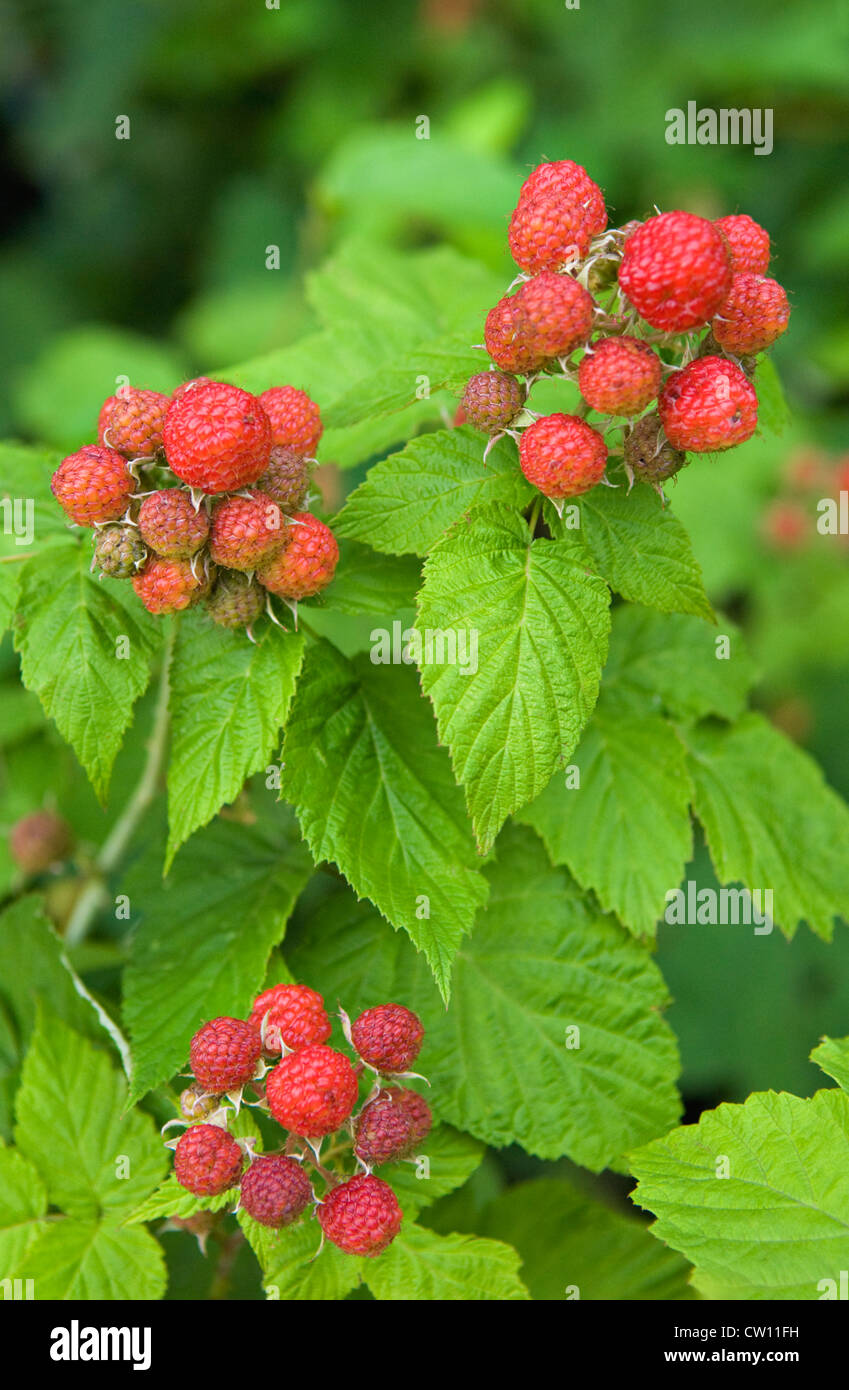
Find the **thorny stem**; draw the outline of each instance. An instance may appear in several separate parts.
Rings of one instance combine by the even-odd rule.
[[[226,1238],[218,1237],[221,1249],[209,1294],[209,1299],[218,1301],[227,1299],[230,1291],[231,1278],[235,1262],[245,1240],[242,1230],[238,1230]]]
[[[126,806],[104,842],[95,862],[96,875],[81,893],[69,920],[65,933],[66,946],[73,947],[84,939],[96,915],[106,900],[105,880],[119,864],[147,808],[155,796],[168,739],[169,719],[170,668],[177,625],[173,621],[164,652],[153,725],[148,743],[148,753],[140,779]]]

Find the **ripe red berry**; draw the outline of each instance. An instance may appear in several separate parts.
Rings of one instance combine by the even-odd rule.
[[[220,1195],[238,1184],[243,1164],[242,1150],[236,1140],[225,1130],[215,1125],[203,1123],[189,1127],[178,1141],[175,1151],[175,1175],[181,1186],[198,1196]]]
[[[241,574],[226,572],[218,577],[205,603],[206,612],[217,625],[229,629],[251,626],[261,614],[266,601],[266,593],[258,584]]]
[[[523,406],[525,393],[519,381],[511,374],[498,370],[477,372],[467,382],[458,412],[462,412],[462,420],[455,420],[455,424],[467,421],[476,428],[488,434],[494,434],[506,429]]]
[[[9,852],[16,865],[26,874],[39,874],[69,857],[73,849],[74,841],[72,832],[66,821],[54,812],[40,809],[20,819],[13,827],[9,835]]]
[[[556,194],[563,202],[567,202],[582,212],[586,219],[592,234],[602,233],[607,225],[607,213],[602,190],[580,165],[570,160],[541,163],[526,179],[520,192],[519,205],[536,199],[545,194]]]
[[[402,1005],[389,1003],[365,1010],[354,1022],[351,1029],[353,1046],[363,1061],[380,1072],[388,1074],[407,1071],[421,1049],[425,1030],[417,1015]]]
[[[262,1225],[273,1228],[286,1227],[297,1219],[315,1198],[308,1177],[299,1163],[291,1157],[276,1154],[255,1158],[243,1176],[240,1187],[240,1205],[251,1217]]]
[[[98,423],[98,436],[100,443],[118,451],[129,458],[150,457],[162,448],[165,415],[170,403],[169,397],[155,391],[129,388],[106,401],[101,410]]]
[[[739,367],[723,358],[708,356],[694,361],[667,379],[658,401],[658,412],[670,444],[676,449],[693,452],[710,452],[727,449],[748,439],[756,431],[758,406],[756,392]]]
[[[190,561],[162,559],[154,556],[149,559],[142,570],[132,577],[133,588],[147,610],[156,615],[182,611],[195,603],[208,592],[211,583],[200,568],[196,575],[192,570]]]
[[[732,268],[726,241],[714,224],[703,218],[683,211],[674,211],[653,217],[629,235],[625,243],[619,277],[620,287],[645,321],[657,329],[669,332],[681,332],[704,324],[713,316],[730,288]]]
[[[272,447],[269,466],[258,481],[258,488],[269,495],[282,510],[291,513],[301,509],[306,499],[309,489],[309,468],[305,459],[293,449],[276,445]]]
[[[130,578],[144,563],[147,558],[147,551],[137,528],[133,526],[109,525],[95,533],[94,556],[95,565],[105,575],[116,578]]]
[[[592,329],[593,301],[588,292],[569,276],[543,271],[522,285],[513,295],[502,298],[488,313],[485,329],[485,343],[490,356],[504,371],[525,374],[535,371],[553,359],[566,355],[586,341]]]
[[[171,396],[171,401],[177,401],[188,392],[201,385],[205,386],[212,384],[211,379],[202,376],[188,380],[183,383],[174,390]]]
[[[411,1123],[411,1147],[412,1151],[429,1135],[432,1125],[432,1112],[426,1100],[417,1092],[407,1088],[392,1086],[382,1090],[378,1095],[392,1100],[396,1106],[401,1106],[405,1111]]]
[[[559,412],[537,420],[523,432],[520,441],[520,465],[525,477],[547,497],[558,500],[579,495],[594,487],[604,475],[607,459],[607,447],[602,436],[578,417]]]
[[[370,1257],[378,1256],[391,1244],[400,1229],[402,1222],[402,1212],[392,1188],[384,1181],[371,1175],[359,1175],[332,1189],[318,1207],[318,1219],[325,1236],[335,1245],[349,1254]]]
[[[256,577],[269,591],[287,599],[295,600],[311,597],[326,587],[332,580],[339,557],[338,545],[332,531],[321,521],[309,513],[297,513],[293,516],[287,545],[270,560],[258,568]]]
[[[213,1019],[202,1026],[193,1037],[190,1046],[190,1062],[195,1078],[206,1090],[219,1094],[240,1088],[254,1077],[261,1054],[261,1041],[258,1029],[248,1022],[223,1015]]]
[[[284,516],[276,502],[266,494],[253,489],[249,496],[231,496],[216,506],[213,515],[210,538],[210,554],[213,562],[235,570],[250,572],[267,563],[288,543],[290,532]]]
[[[368,1166],[378,1165],[406,1156],[413,1148],[413,1126],[411,1118],[404,1106],[395,1103],[382,1091],[379,1096],[365,1106],[356,1121],[354,1132],[354,1153]]]
[[[259,399],[271,422],[273,445],[291,449],[303,458],[314,456],[323,432],[319,406],[303,391],[288,385],[270,388],[260,395]]]
[[[164,442],[168,465],[183,482],[212,494],[235,490],[255,482],[268,465],[271,447],[271,426],[265,411],[255,396],[234,386],[215,382],[196,384],[171,401],[164,424]]]
[[[687,463],[686,455],[672,446],[665,437],[658,414],[654,411],[636,421],[625,438],[623,447],[625,464],[638,479],[653,485],[658,485],[678,473]]]
[[[209,516],[204,506],[195,507],[190,494],[182,488],[171,487],[155,492],[144,499],[139,510],[138,525],[142,540],[160,557],[171,559],[188,559],[203,546],[209,533]]]
[[[358,1081],[353,1066],[346,1056],[322,1044],[310,1044],[288,1055],[274,1067],[267,1078],[266,1092],[272,1115],[285,1128],[302,1137],[316,1139],[333,1132],[350,1116],[358,1097]]]
[[[768,268],[771,251],[769,234],[747,214],[736,214],[717,219],[715,225],[726,237],[733,271],[765,274]]]
[[[512,215],[508,236],[511,253],[517,265],[532,274],[542,270],[554,270],[570,262],[582,260],[588,252],[592,234],[585,212],[577,204],[562,200],[555,186],[535,197],[520,202]]]
[[[111,448],[93,445],[84,447],[64,459],[52,477],[50,490],[71,521],[84,527],[118,520],[125,512],[137,485],[123,456]]]
[[[785,290],[780,284],[771,278],[742,271],[733,277],[729,293],[712,322],[712,332],[717,343],[728,352],[738,356],[758,352],[768,347],[784,333],[789,323],[790,308]]]
[[[632,337],[622,337],[598,340],[587,352],[579,365],[578,386],[584,399],[591,408],[603,414],[629,416],[641,413],[650,402],[655,399],[660,388],[662,376],[662,364],[656,353],[646,344]]]
[[[266,1052],[281,1052],[283,1043],[291,1051],[309,1044],[323,1044],[331,1034],[331,1025],[321,995],[307,986],[295,984],[279,984],[262,992],[254,1002],[249,1021],[259,1030],[264,1023],[264,1041]]]

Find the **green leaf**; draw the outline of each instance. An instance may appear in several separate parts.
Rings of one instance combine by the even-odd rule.
[[[772,892],[773,905],[766,908],[771,919],[790,937],[801,920],[827,940],[832,936],[835,917],[845,914],[849,900],[849,808],[829,786],[813,760],[758,714],[750,713],[730,728],[705,724],[684,733],[695,790],[694,812],[703,825],[718,878],[722,884],[740,882],[751,891]]]
[[[365,615],[387,619],[402,609],[412,609],[421,579],[420,565],[414,556],[389,557],[357,541],[342,538],[340,542],[340,560],[336,575],[324,596],[326,607],[354,616]]]
[[[28,1041],[35,1024],[38,1001],[44,1004],[70,1027],[96,1041],[104,1042],[102,1026],[92,1005],[78,993],[64,956],[64,945],[43,912],[41,901],[36,895],[29,895],[12,904],[0,915],[0,999],[12,1017],[22,1050]]]
[[[526,1300],[529,1295],[519,1276],[519,1257],[514,1249],[498,1241],[457,1234],[441,1235],[406,1221],[393,1243],[379,1258],[368,1262],[364,1272],[369,1288],[379,1301],[505,1301]]]
[[[565,864],[583,887],[593,889],[605,911],[612,911],[639,936],[652,936],[666,906],[666,891],[680,883],[693,850],[689,807],[693,792],[684,749],[672,726],[661,716],[651,713],[634,714],[616,709],[602,697],[573,758],[580,784],[574,786],[575,774],[556,774],[543,793],[518,816],[541,834],[554,864]]]
[[[180,622],[171,670],[172,743],[168,774],[169,806],[169,835],[166,858],[166,871],[180,846],[238,794],[248,777],[268,764],[279,745],[279,732],[286,718],[303,657],[303,635],[283,632],[265,621],[252,643],[242,630],[227,632],[196,614],[187,614]]]
[[[371,375],[359,380],[329,406],[323,414],[330,428],[344,428],[374,417],[390,414],[410,406],[423,396],[445,389],[457,396],[461,393],[470,375],[486,368],[487,360],[480,350],[468,346],[465,339],[457,337],[435,338],[431,337],[396,355],[390,365],[384,365]]]
[[[55,548],[25,564],[21,580],[16,641],[20,654],[23,683],[37,694],[48,717],[54,719],[61,735],[71,744],[100,798],[105,799],[114,760],[133,715],[133,705],[149,683],[152,656],[159,645],[161,629],[140,605],[130,584],[96,577],[89,573],[90,555],[83,544]]]
[[[109,1221],[67,1219],[46,1228],[31,1247],[21,1271],[22,1278],[33,1278],[36,1299],[42,1301],[65,1300],[80,1302],[98,1301],[157,1300],[164,1295],[166,1283],[165,1264],[161,1247],[146,1230],[128,1229]]]
[[[39,1230],[47,1210],[47,1191],[36,1168],[17,1150],[0,1146],[0,1279],[20,1277],[19,1270],[28,1249]]]
[[[836,1080],[843,1090],[849,1093],[849,1038],[838,1040],[824,1037],[822,1041],[811,1053],[811,1061],[815,1062],[825,1072]]]
[[[187,1218],[201,1211],[219,1212],[233,1207],[238,1199],[238,1189],[234,1188],[212,1197],[198,1197],[181,1186],[172,1172],[165,1179],[124,1221],[125,1227],[171,1217]]]
[[[464,1184],[478,1168],[485,1149],[480,1142],[446,1125],[441,1125],[434,1129],[420,1147],[420,1154],[415,1159],[382,1165],[379,1174],[393,1188],[406,1216],[413,1217],[423,1208]]]
[[[425,1022],[425,1044],[415,1066],[433,1083],[427,1098],[441,1118],[497,1148],[514,1143],[547,1160],[566,1155],[596,1171],[619,1159],[626,1149],[673,1126],[680,1109],[674,1082],[679,1064],[674,1036],[660,1013],[669,1001],[662,979],[648,952],[614,922],[590,909],[565,872],[548,865],[541,843],[527,830],[512,828],[500,837],[496,862],[487,867],[491,900],[456,959],[451,1005],[446,1012],[421,962],[400,938],[386,934],[377,916],[343,894],[325,904],[286,952],[296,978],[307,978],[328,998],[340,998],[351,1015],[381,999],[402,999]]]
[[[132,1043],[133,1063],[132,1091],[134,1100],[176,1072],[187,1059],[191,1037],[202,1022],[217,1015],[243,1016],[262,984],[270,950],[282,938],[289,915],[312,867],[289,814],[275,814],[250,827],[218,820],[191,840],[166,879],[159,878],[161,844],[155,842],[131,869],[122,889],[130,898],[136,923],[124,984],[124,1015]]]
[[[115,1219],[138,1204],[159,1183],[167,1163],[151,1118],[137,1111],[126,1112],[127,1088],[123,1075],[113,1068],[107,1056],[53,1015],[42,1014],[26,1058],[17,1103],[16,1141],[21,1152],[34,1164],[45,1183],[51,1204],[76,1217],[86,1218],[102,1214]]]
[[[602,580],[588,571],[573,540],[533,540],[527,521],[506,507],[495,503],[457,524],[432,552],[425,564],[425,583],[419,595],[417,625],[425,648],[421,684],[434,703],[441,742],[448,744],[455,773],[465,788],[467,803],[482,850],[489,850],[506,817],[542,792],[557,767],[570,757],[596,700],[610,626],[608,589]],[[427,630],[459,632],[477,663],[436,664],[427,660]]]
[[[342,1299],[362,1282],[363,1260],[346,1254],[328,1242],[316,1259],[321,1243],[321,1231],[316,1220],[306,1220],[278,1232],[259,1225],[243,1211],[239,1211],[238,1220],[261,1265],[264,1290],[268,1299],[276,1301],[326,1301]]]
[[[772,434],[782,434],[790,418],[790,411],[784,395],[782,384],[773,361],[768,356],[761,356],[757,368],[755,382],[758,400],[758,423],[760,428]]]
[[[533,500],[533,491],[519,470],[513,441],[500,440],[483,463],[484,441],[480,434],[468,428],[438,431],[412,440],[404,450],[373,466],[364,482],[351,494],[333,526],[339,535],[359,538],[375,549],[392,554],[426,554],[455,522],[474,506],[495,501],[520,510]]]
[[[645,608],[620,606],[613,615],[609,657],[604,674],[604,692],[640,709],[663,707],[674,716],[692,720],[714,713],[733,721],[743,713],[754,672],[739,630],[726,617],[720,617],[718,631],[693,616],[662,615]]]
[[[293,804],[315,861],[334,861],[359,895],[369,897],[394,927],[403,927],[426,957],[442,992],[447,995],[452,961],[462,935],[471,928],[475,912],[487,896],[485,882],[475,868],[474,848],[446,754],[437,747],[432,719],[411,671],[393,666],[377,667],[363,656],[350,661],[326,642],[311,647],[287,727],[284,748],[284,794]]]
[[[819,1300],[825,1279],[837,1280],[849,1265],[849,1170],[845,1161],[849,1139],[849,1097],[842,1090],[822,1090],[809,1100],[771,1092],[755,1093],[742,1105],[724,1104],[702,1115],[698,1125],[682,1127],[632,1154],[632,1170],[639,1182],[632,1198],[657,1217],[652,1232],[697,1266],[693,1282],[705,1298]]]

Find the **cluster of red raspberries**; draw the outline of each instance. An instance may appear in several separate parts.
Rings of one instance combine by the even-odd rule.
[[[496,368],[474,374],[467,384],[457,416],[495,438],[508,431],[518,440],[520,465],[529,481],[558,505],[604,481],[608,455],[621,455],[631,484],[635,476],[658,488],[687,462],[686,455],[726,450],[750,438],[757,426],[756,356],[786,331],[790,310],[785,290],[766,274],[771,251],[768,233],[744,213],[712,221],[685,211],[672,211],[610,229],[603,192],[580,165],[564,160],[540,165],[524,183],[509,229],[509,245],[521,272],[518,287],[499,301],[486,316],[485,347]],[[558,376],[577,385],[583,401],[579,412],[538,416],[524,406],[533,382],[542,374]],[[603,418],[588,424],[590,412]]]
[[[274,387],[257,396],[234,386],[199,377],[180,386],[170,397],[154,391],[127,387],[103,402],[98,421],[98,444],[86,446],[64,459],[52,478],[52,492],[73,524],[95,527],[93,567],[114,578],[129,578],[144,607],[154,614],[174,613],[202,601],[212,620],[225,628],[251,627],[265,607],[273,619],[269,595],[277,595],[290,605],[321,591],[333,578],[339,551],[331,529],[304,508],[309,490],[309,470],[323,430],[318,407],[304,392],[290,386]]]
[[[181,1109],[187,1128],[174,1146],[176,1180],[197,1196],[215,1196],[238,1188],[238,1205],[260,1224],[279,1230],[313,1207],[324,1236],[348,1254],[376,1256],[386,1249],[400,1230],[402,1213],[392,1187],[371,1171],[376,1165],[412,1157],[431,1130],[431,1108],[418,1092],[394,1083],[406,1077],[422,1045],[424,1030],[418,1017],[403,1006],[392,1002],[365,1010],[353,1023],[339,1010],[345,1035],[358,1061],[327,1045],[332,1027],[321,995],[305,985],[279,985],[260,993],[247,1020],[220,1016],[203,1025],[192,1040],[190,1054],[194,1083],[181,1095]],[[228,1118],[244,1103],[266,1110],[288,1134],[280,1151],[254,1154],[252,1140],[237,1140],[227,1129]],[[370,1072],[374,1082],[359,1106],[361,1077]],[[346,1177],[339,1165],[354,1157],[357,1173]],[[332,1134],[337,1137],[322,1160],[322,1141]]]

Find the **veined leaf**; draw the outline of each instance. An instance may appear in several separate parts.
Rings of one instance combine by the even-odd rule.
[[[406,1221],[390,1247],[376,1259],[364,1262],[364,1276],[370,1290],[379,1301],[503,1301],[526,1300],[530,1295],[519,1277],[519,1256],[515,1250],[501,1242],[468,1235],[442,1235]]]

